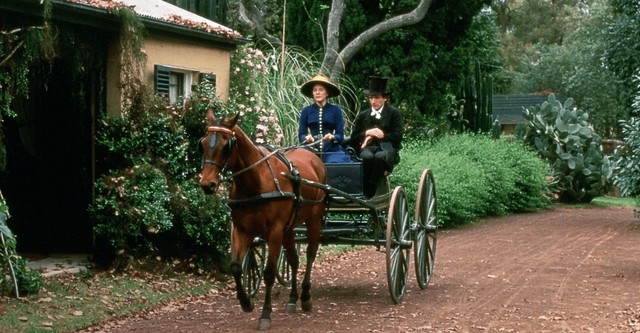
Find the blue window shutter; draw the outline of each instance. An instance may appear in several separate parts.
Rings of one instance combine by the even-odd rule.
[[[157,94],[164,95],[168,96],[170,91],[170,75],[171,71],[169,67],[158,65],[154,65],[155,79],[155,90]]]

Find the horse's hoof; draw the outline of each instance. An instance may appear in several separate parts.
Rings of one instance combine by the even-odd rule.
[[[251,301],[251,303],[245,306],[246,305],[243,305],[241,306],[243,311],[246,312],[252,312],[254,309],[254,305]]]
[[[311,299],[310,299],[306,301],[301,301],[301,307],[304,312],[309,312],[313,309],[312,308],[313,303]]]
[[[271,320],[269,319],[260,319],[259,322],[257,329],[257,330],[262,331],[269,330],[271,326]]]
[[[296,304],[294,303],[287,303],[285,307],[285,313],[288,314],[292,314],[296,312]]]

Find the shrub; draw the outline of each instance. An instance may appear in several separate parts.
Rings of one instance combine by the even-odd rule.
[[[227,256],[230,243],[230,218],[228,209],[221,200],[214,196],[203,194],[198,185],[196,178],[187,180],[178,184],[171,190],[170,209],[174,216],[173,227],[166,236],[173,241],[164,243],[167,247],[164,252],[173,253],[182,253],[182,258],[194,254],[208,254],[202,257],[206,263],[207,257],[216,258],[212,264],[221,270],[227,270]],[[185,249],[192,249],[186,252]]]
[[[166,259],[196,259],[196,265],[207,262],[219,267],[226,261],[229,235],[227,210],[217,198],[205,195],[196,182],[201,160],[197,149],[198,139],[204,127],[204,110],[219,103],[210,87],[199,86],[197,95],[180,108],[164,107],[165,103],[154,98],[137,97],[130,108],[120,116],[105,116],[101,119],[97,139],[97,149],[101,164],[100,177],[95,184],[95,200],[89,207],[89,215],[94,224],[97,238],[96,261],[108,265],[116,258],[116,268],[125,268],[130,258],[158,255]]]
[[[595,134],[591,125],[588,121],[588,114],[574,107],[572,98],[567,99],[564,105],[555,99],[555,95],[550,94],[547,101],[538,106],[528,108],[523,112],[523,116],[527,122],[524,140],[538,151],[539,155],[548,163],[561,200],[567,202],[575,201],[580,202],[589,202],[595,197],[604,193],[612,176],[613,168],[608,158],[603,154],[601,146],[601,138]]]
[[[188,163],[188,137],[181,123],[181,114],[176,113],[175,109],[162,107],[162,102],[153,98],[149,100],[143,100],[136,104],[122,116],[103,116],[98,123],[97,142],[101,171],[128,169],[136,163],[146,163],[154,165],[166,173],[175,177],[185,178],[189,175],[195,174],[196,170],[193,164]]]
[[[144,250],[153,247],[147,235],[165,231],[172,227],[172,213],[168,210],[169,196],[167,179],[162,172],[150,164],[142,164],[104,176],[96,184],[96,197],[89,209],[89,213],[94,218],[96,235],[108,239],[112,247],[119,251],[128,253],[134,250]]]
[[[427,168],[433,171],[436,184],[440,225],[451,226],[463,224],[484,216],[499,215],[543,208],[548,202],[545,196],[546,188],[546,165],[528,148],[517,142],[493,141],[486,135],[464,134],[446,137],[432,143],[421,141],[410,141],[405,143],[405,147],[402,151],[401,166],[394,169],[393,181],[402,185],[410,198],[409,202],[415,201],[419,178],[422,171]]]

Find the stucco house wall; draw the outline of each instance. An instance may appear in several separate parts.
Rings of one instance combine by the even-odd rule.
[[[229,51],[174,39],[163,39],[152,37],[145,40],[144,47],[147,53],[146,76],[146,82],[154,82],[154,65],[163,65],[182,68],[186,70],[192,71],[196,74],[203,73],[211,73],[215,74],[216,80],[216,90],[218,97],[225,101],[227,100],[229,89],[231,52]],[[193,80],[195,83],[200,78],[196,76]]]
[[[201,74],[215,74],[216,95],[223,101],[227,101],[229,95],[231,50],[223,49],[199,43],[169,38],[151,36],[145,38],[143,47],[146,55],[144,75],[144,80],[150,93],[156,93],[154,83],[156,74],[154,66],[159,65],[181,70],[189,74],[191,83],[195,84],[199,82]],[[121,113],[122,98],[123,94],[121,90],[122,84],[120,74],[120,58],[121,52],[119,42],[114,41],[108,51],[108,56],[106,68],[107,104],[107,112],[112,115]]]

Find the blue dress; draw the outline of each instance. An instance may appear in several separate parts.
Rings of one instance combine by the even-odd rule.
[[[350,156],[346,153],[341,144],[344,139],[344,122],[343,113],[341,107],[337,105],[326,103],[322,108],[322,136],[331,133],[335,136],[333,141],[322,141],[322,159],[324,163],[347,163],[351,162]],[[314,103],[303,108],[300,115],[298,134],[299,138],[299,142],[304,142],[306,136],[311,133],[317,141],[320,137],[320,125],[319,121],[320,107]]]

